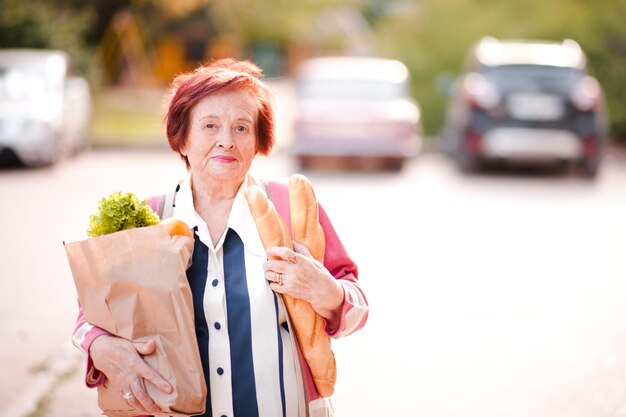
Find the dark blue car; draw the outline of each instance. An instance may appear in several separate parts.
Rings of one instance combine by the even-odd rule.
[[[599,169],[608,132],[608,125],[602,89],[598,81],[587,73],[586,57],[579,45],[571,40],[555,43],[531,41],[502,41],[492,38],[483,38],[471,51],[464,74],[457,80],[450,102],[442,138],[445,146],[453,152],[460,167],[464,170],[474,170],[486,163],[498,162],[523,164],[548,163],[575,164],[586,177],[594,178]]]

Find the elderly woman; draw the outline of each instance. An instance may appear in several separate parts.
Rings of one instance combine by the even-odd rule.
[[[323,269],[318,266],[305,246],[295,244],[296,251],[283,247],[264,250],[244,195],[245,188],[258,182],[248,172],[255,156],[269,154],[274,144],[274,119],[269,88],[261,79],[261,70],[249,61],[219,60],[174,79],[167,118],[167,135],[170,145],[184,160],[191,175],[176,188],[172,216],[186,222],[195,232],[193,263],[186,273],[193,295],[196,335],[208,390],[205,415],[237,417],[330,415],[332,411],[329,400],[319,396],[309,378],[298,376],[299,358],[291,338],[285,310],[275,299],[275,293],[283,293],[308,301],[316,312],[325,319],[327,335],[335,338],[352,333],[364,325],[368,312],[367,302],[357,282],[357,268],[344,249],[324,211],[320,208],[320,222],[326,235],[326,253]],[[73,342],[88,354],[86,383],[91,387],[109,381],[137,411],[148,414],[160,412],[144,387],[147,382],[166,392],[173,389],[141,356],[154,353],[155,343],[135,344],[90,325],[80,314]]]

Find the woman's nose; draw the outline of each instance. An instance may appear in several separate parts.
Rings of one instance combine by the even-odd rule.
[[[231,149],[234,145],[234,140],[232,132],[229,130],[225,130],[220,133],[218,140],[218,146],[225,149]]]

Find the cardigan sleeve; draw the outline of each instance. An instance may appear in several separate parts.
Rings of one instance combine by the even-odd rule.
[[[97,337],[110,334],[107,331],[92,325],[86,320],[83,309],[79,302],[79,309],[78,316],[74,332],[73,331],[72,341],[75,346],[86,354],[87,362],[85,380],[86,385],[91,388],[96,387],[104,383],[106,378],[104,374],[95,368],[89,352],[92,343]]]
[[[368,318],[369,308],[367,300],[362,290],[358,284],[358,268],[345,249],[321,204],[319,206],[319,220],[325,234],[325,252],[323,264],[328,270],[340,283],[344,291],[344,299],[341,310],[339,326],[331,332],[326,328],[328,335],[335,338],[346,336],[362,328],[365,324]]]

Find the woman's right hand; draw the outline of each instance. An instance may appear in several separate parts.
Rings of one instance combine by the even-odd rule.
[[[156,348],[156,343],[153,339],[145,343],[131,342],[122,338],[110,335],[104,335],[96,338],[92,343],[89,352],[95,368],[104,373],[108,380],[107,384],[118,390],[120,394],[131,391],[132,395],[127,401],[129,405],[142,412],[150,413],[159,413],[160,409],[146,391],[144,379],[166,393],[172,393],[172,386],[142,359],[142,355],[152,354]]]

